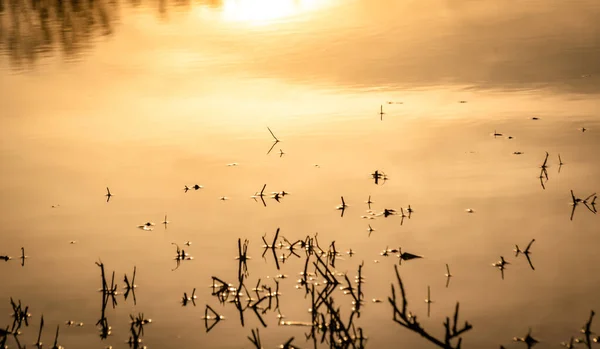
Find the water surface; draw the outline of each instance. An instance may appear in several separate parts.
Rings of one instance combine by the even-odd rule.
[[[250,329],[263,326],[250,314],[243,328],[231,303],[222,308],[208,287],[213,275],[232,282],[237,278],[237,238],[250,239],[249,285],[284,272],[291,277],[281,281],[281,311],[289,320],[310,321],[310,301],[294,286],[303,261],[291,258],[277,272],[272,257],[260,259],[263,233],[270,237],[278,227],[289,241],[316,234],[324,247],[334,240],[340,252],[351,249],[357,253],[336,263],[337,270],[353,275],[364,260],[365,299],[380,298],[384,303],[366,302],[357,324],[366,331],[368,347],[387,347],[399,343],[418,348],[432,345],[391,321],[392,309],[387,303],[397,258],[379,255],[387,246],[426,256],[400,266],[412,309],[427,328],[442,335],[442,323],[460,300],[462,318],[475,326],[463,336],[464,347],[518,346],[511,337],[525,335],[529,326],[545,346],[554,346],[576,334],[593,308],[597,310],[598,216],[579,205],[571,222],[570,189],[582,198],[600,190],[599,137],[600,7],[595,1],[325,1],[241,1],[33,2],[4,1],[0,6],[1,204],[3,219],[0,254],[16,258],[1,265],[0,312],[10,312],[9,296],[28,304],[36,326],[42,312],[49,328],[61,323],[60,344],[66,347],[127,347],[129,314],[140,312],[153,319],[144,337],[148,347],[250,347]],[[101,306],[99,259],[120,278],[137,266],[137,305],[129,299],[106,312],[114,334],[102,342],[95,326]],[[276,313],[269,312],[261,335],[264,347],[274,347],[294,336],[300,348],[312,345],[302,341],[306,328],[277,326]],[[375,210],[412,206],[414,213],[400,225],[400,216],[363,220],[369,194]],[[267,192],[284,190],[293,194],[278,203],[267,198],[267,207],[249,198],[267,182]],[[228,318],[205,334],[203,316],[206,303]],[[173,241],[181,245],[188,240],[194,242],[187,250],[194,258],[175,270]],[[514,245],[525,246],[533,237],[532,269],[512,252]],[[180,307],[180,297],[196,287],[197,306]],[[491,265],[502,255],[510,261],[503,280]],[[369,173],[383,170],[390,178],[384,185],[375,185]],[[546,152],[550,153],[544,190],[538,177]],[[431,318],[426,318],[426,286],[432,288]],[[36,328],[26,328],[21,342],[34,343]],[[335,209],[343,195],[349,206],[342,219]],[[340,294],[335,301],[348,313],[351,299]],[[267,156],[272,141],[267,126],[282,140]],[[22,245],[30,257],[22,268],[17,258]],[[136,228],[148,220],[158,223],[152,232]],[[455,276],[445,289],[445,262]],[[183,186],[199,183],[205,189],[184,193]],[[62,326],[67,319],[86,323],[82,328]],[[104,196],[107,185],[114,195],[108,204]],[[166,213],[171,223],[165,228],[159,225]],[[51,343],[51,330],[45,331],[44,342]],[[369,238],[368,223],[376,229]],[[565,164],[559,170],[558,153]]]

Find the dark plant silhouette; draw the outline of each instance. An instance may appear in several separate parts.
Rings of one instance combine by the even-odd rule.
[[[144,326],[151,323],[153,321],[150,319],[146,319],[143,313],[139,313],[135,318],[134,315],[130,314],[130,336],[128,341],[129,347],[134,349],[145,348],[145,346],[141,346],[143,341],[142,338],[144,334]]]
[[[267,153],[267,155],[269,155],[271,151],[272,151],[276,144],[280,142],[280,141],[274,134],[268,126],[267,128],[274,139],[274,142],[270,148]]]
[[[572,189],[570,192],[571,193],[572,203],[572,209],[570,217],[571,222],[573,219],[576,207],[581,203],[585,205],[588,210],[594,214],[598,213],[597,212],[595,205],[596,197],[597,199],[596,193],[594,193],[590,195],[585,199],[577,198],[574,194]]]
[[[130,281],[125,273],[124,277],[124,281],[126,285],[124,287],[125,291],[124,295],[124,299],[127,300],[128,297],[131,292],[133,300],[134,301],[134,305],[136,305],[136,301],[135,288],[136,290],[137,286],[135,283],[136,271],[136,267],[134,266],[133,274],[132,277],[131,281]]]
[[[516,252],[515,257],[517,257],[520,255],[518,254],[523,254],[526,258],[532,270],[536,270],[535,269],[531,261],[530,256],[529,256],[531,252],[530,249],[535,239],[532,239],[527,246],[525,250],[520,250],[518,245],[514,245],[516,246],[515,251]]]
[[[472,325],[467,322],[460,328],[457,327],[458,323],[459,304],[457,301],[454,315],[452,320],[447,316],[444,324],[445,332],[443,340],[436,338],[423,328],[413,313],[407,310],[407,306],[408,302],[406,296],[403,283],[398,270],[398,266],[394,266],[397,280],[400,290],[400,295],[402,299],[400,306],[398,303],[395,288],[393,284],[391,286],[392,296],[387,299],[393,308],[393,320],[402,326],[420,335],[432,343],[441,348],[448,349],[457,349],[461,347],[462,341],[461,335],[466,332],[472,329]],[[456,339],[456,344],[451,343]]]
[[[521,342],[528,346],[526,347],[529,349],[536,345],[539,341],[531,336],[531,328],[529,328],[528,332],[525,337],[515,337],[514,336],[513,341],[517,342]]]

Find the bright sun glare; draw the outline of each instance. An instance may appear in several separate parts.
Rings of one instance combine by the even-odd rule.
[[[225,20],[232,21],[250,22],[258,24],[294,16],[317,9],[325,5],[331,0],[225,0],[223,3],[223,13]]]

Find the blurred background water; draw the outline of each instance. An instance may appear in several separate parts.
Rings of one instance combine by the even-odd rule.
[[[270,237],[278,227],[290,241],[318,233],[323,246],[334,240],[341,251],[352,249],[356,254],[337,263],[339,271],[353,274],[364,260],[365,299],[382,298],[384,303],[367,303],[357,324],[364,328],[368,347],[432,347],[427,341],[392,322],[388,298],[397,258],[379,256],[385,246],[426,256],[400,266],[411,306],[427,328],[442,334],[442,322],[460,300],[462,318],[475,326],[463,339],[466,348],[518,347],[511,337],[525,335],[529,327],[546,348],[575,337],[592,309],[598,309],[598,217],[580,204],[571,222],[570,189],[583,198],[600,190],[599,130],[600,44],[600,4],[595,1],[515,1],[427,0],[423,1],[255,0],[191,1],[0,1],[0,204],[3,214],[0,254],[16,258],[0,265],[0,313],[10,312],[10,297],[23,300],[36,320],[42,312],[49,328],[68,320],[83,321],[84,327],[63,327],[59,342],[66,347],[127,347],[129,313],[142,312],[153,320],[144,337],[149,348],[225,348],[252,347],[246,336],[260,323],[251,316],[242,328],[233,306],[218,308],[227,319],[205,334],[203,317],[205,304],[220,306],[210,292],[211,275],[234,281],[237,269],[237,237],[250,239],[250,285],[283,272],[291,277],[281,280],[281,310],[289,320],[310,321],[310,302],[294,285],[304,262],[291,258],[277,271],[272,258],[260,259],[263,233]],[[94,325],[100,314],[100,273],[94,263],[100,259],[119,277],[137,267],[137,304],[119,299],[118,307],[106,310],[114,334],[102,342]],[[277,326],[276,313],[268,314],[262,336],[264,346],[273,348],[295,335],[298,347],[310,347],[303,339],[304,328]],[[400,225],[400,216],[364,220],[367,196],[372,196],[374,210],[412,206],[414,213]],[[267,191],[290,191],[280,204],[268,197],[266,208],[249,197],[267,183]],[[181,245],[188,240],[194,243],[185,250],[195,257],[175,270],[173,241]],[[522,257],[514,258],[513,245],[525,246],[533,237],[533,271]],[[179,297],[197,287],[197,307],[180,307]],[[503,281],[492,265],[502,254],[509,262]],[[369,174],[377,169],[390,176],[384,185],[375,185]],[[547,181],[538,179],[546,151],[550,153]],[[427,319],[425,299],[428,284],[435,302]],[[335,209],[343,195],[349,206],[342,219]],[[23,330],[26,345],[35,342],[35,329]],[[30,257],[22,268],[17,258],[21,246]],[[158,223],[152,232],[136,228],[148,220]],[[335,301],[349,311],[351,299],[340,295]],[[267,156],[273,141],[267,126],[282,140]],[[445,262],[455,276],[445,289]],[[202,184],[203,189],[184,193],[183,186]],[[103,196],[107,185],[115,195],[108,204]],[[159,225],[166,213],[171,222],[166,229]],[[44,342],[51,343],[51,331],[46,331]],[[0,327],[13,323],[7,315]],[[376,229],[369,238],[368,223]],[[564,162],[559,172],[558,153]]]

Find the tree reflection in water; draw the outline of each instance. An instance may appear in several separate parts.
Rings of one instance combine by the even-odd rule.
[[[0,0],[0,51],[2,55],[8,56],[11,67],[18,70],[31,68],[38,59],[60,53],[63,59],[67,61],[77,60],[85,51],[90,49],[97,38],[110,35],[114,32],[119,16],[120,1],[116,0]],[[170,3],[166,0],[128,0],[127,5],[135,7],[144,6],[156,9],[159,16],[164,18],[170,5],[180,8],[190,6],[190,0],[174,0]],[[217,8],[222,5],[222,0],[202,0],[195,1],[195,5]]]

